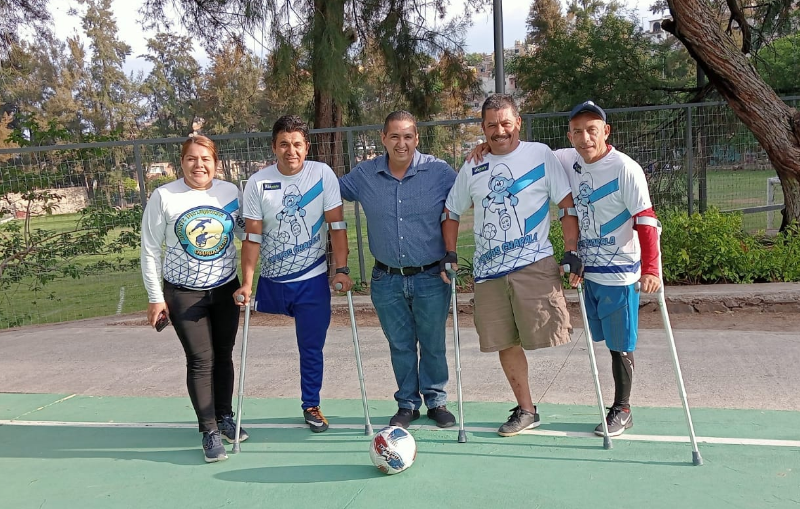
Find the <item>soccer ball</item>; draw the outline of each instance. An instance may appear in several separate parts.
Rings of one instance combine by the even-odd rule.
[[[389,475],[400,473],[410,467],[415,460],[417,449],[414,437],[402,427],[390,426],[382,429],[375,434],[370,446],[370,457],[374,465],[382,472]]]

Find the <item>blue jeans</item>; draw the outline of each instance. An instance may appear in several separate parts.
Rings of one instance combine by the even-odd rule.
[[[371,282],[371,297],[384,333],[389,343],[393,368],[398,388],[394,396],[399,408],[420,409],[423,399],[428,409],[445,405],[447,400],[444,388],[448,381],[448,369],[446,355],[446,322],[451,300],[450,286],[442,281],[437,268],[411,276],[393,275],[374,267]]]

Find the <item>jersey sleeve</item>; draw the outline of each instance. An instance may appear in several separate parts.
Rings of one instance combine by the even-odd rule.
[[[261,184],[259,180],[260,179],[252,178],[247,181],[243,195],[243,199],[242,210],[244,218],[253,220],[262,221],[264,214],[260,198],[259,188]]]
[[[627,209],[633,217],[634,216],[647,209],[652,207],[652,204],[645,175],[641,167],[634,161],[630,160],[625,162],[624,173],[621,177],[623,185],[621,186],[622,196]]]
[[[141,247],[140,260],[143,279],[150,303],[156,303],[165,301],[161,286],[163,246],[165,241],[167,224],[162,207],[162,198],[160,190],[155,189],[145,207],[142,218],[141,237]]]
[[[549,194],[552,202],[557,204],[572,192],[571,186],[561,161],[549,150],[545,154],[545,173],[547,178],[549,189]]]
[[[333,170],[327,164],[320,163],[322,168],[323,196],[323,210],[326,212],[342,205],[342,201],[339,182]]]
[[[445,202],[445,207],[456,214],[460,215],[469,209],[472,204],[472,198],[470,194],[469,183],[470,171],[469,166],[466,161],[456,176],[452,187],[450,190]]]

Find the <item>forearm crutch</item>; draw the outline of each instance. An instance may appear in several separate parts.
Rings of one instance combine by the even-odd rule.
[[[608,430],[608,424],[606,420],[606,411],[603,399],[596,359],[586,308],[584,294],[584,288],[582,283],[578,283],[577,287],[577,291],[584,327],[584,335],[586,342],[590,360],[590,365],[594,383],[603,433],[603,448],[608,449],[613,447]],[[569,267],[565,266],[565,272],[569,272]]]
[[[245,315],[243,329],[243,334],[241,351],[240,370],[238,389],[238,399],[236,417],[235,438],[232,453],[240,453],[240,438],[242,411],[244,394],[244,389],[246,365],[246,356],[249,331],[249,326],[251,310],[251,302],[245,306]],[[237,295],[237,302],[244,302],[244,296],[242,295]]]
[[[702,465],[703,461],[699,451],[690,410],[675,343],[666,303],[665,296],[663,273],[663,267],[661,259],[661,250],[660,239],[662,228],[660,221],[651,217],[641,216],[636,218],[636,224],[644,224],[656,228],[657,234],[657,242],[659,257],[659,273],[660,285],[657,295],[658,304],[669,345],[678,386],[679,393],[682,403],[689,432],[689,436],[692,447],[692,461],[694,465]]]
[[[458,323],[458,310],[456,280],[456,274],[451,265],[447,262],[446,267],[451,283],[451,294],[453,321],[454,343],[456,374],[459,421],[458,443],[464,443],[467,441],[464,421],[463,400],[461,374],[460,351],[460,337]]]
[[[352,335],[353,339],[357,369],[360,386],[365,422],[365,435],[372,436],[373,430],[370,420],[367,395],[366,390],[360,351],[357,328],[352,297],[352,293],[349,289],[346,293],[348,303]],[[335,289],[340,292],[343,287],[341,283],[336,283]]]

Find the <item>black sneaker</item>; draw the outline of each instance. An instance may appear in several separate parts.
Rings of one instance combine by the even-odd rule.
[[[220,434],[218,430],[207,432],[203,432],[202,443],[204,451],[205,459],[207,463],[222,461],[228,459],[227,453],[221,441]]]
[[[221,435],[230,443],[235,443],[236,423],[233,418],[233,415],[226,415],[217,421],[217,425]],[[248,439],[249,435],[244,428],[240,428],[239,441],[242,442]]]
[[[403,428],[407,428],[411,422],[420,418],[420,414],[419,410],[415,410],[404,408],[399,408],[396,414],[390,419],[389,424],[391,426],[398,426]]]
[[[606,421],[608,429],[608,433],[611,438],[623,434],[625,430],[633,426],[632,418],[632,414],[629,408],[617,407],[611,407],[606,417]],[[603,436],[602,422],[595,429],[595,435]]]
[[[535,411],[537,407],[534,407],[534,412],[532,413],[522,409],[518,406],[510,410],[512,413],[507,422],[500,426],[498,430],[498,435],[507,437],[516,435],[525,430],[538,427],[540,424],[539,414]]]
[[[312,432],[318,433],[326,431],[329,427],[327,420],[322,413],[319,406],[304,409],[303,414],[306,423],[309,425]]]
[[[446,406],[442,405],[434,408],[428,409],[427,413],[427,417],[435,421],[438,427],[443,428],[452,427],[456,421],[454,415],[447,410]]]

